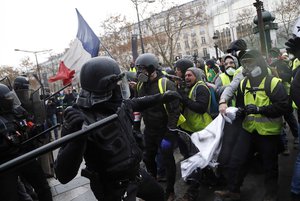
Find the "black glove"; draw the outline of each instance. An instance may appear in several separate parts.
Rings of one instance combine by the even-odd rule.
[[[188,100],[189,99],[187,93],[187,91],[186,93],[184,89],[178,89],[178,93],[180,94],[182,102],[183,101],[184,102]]]
[[[296,38],[291,38],[284,44],[288,47],[286,49],[288,53],[289,53],[293,54],[296,58],[300,58],[300,38],[298,37],[294,37]]]
[[[70,106],[71,107],[67,107],[64,113],[64,126],[68,131],[70,133],[80,130],[81,130],[84,120],[84,116],[81,112],[81,111],[75,108]]]
[[[257,106],[253,104],[248,104],[250,105],[246,105],[245,108],[245,113],[248,114],[260,114],[260,108]]]
[[[244,108],[239,107],[236,113],[236,118],[234,119],[239,119],[237,118],[241,119],[244,119],[245,115],[246,115],[245,112]]]
[[[174,100],[175,99],[181,99],[181,95],[177,92],[175,91],[167,90],[162,96],[162,101],[165,102],[170,102]]]

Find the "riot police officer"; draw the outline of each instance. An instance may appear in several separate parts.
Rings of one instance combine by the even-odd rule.
[[[74,140],[61,147],[55,165],[55,170],[58,180],[62,183],[66,183],[73,179],[76,175],[83,158],[85,159],[86,165],[86,169],[82,170],[82,175],[90,178],[90,185],[95,197],[99,200],[111,201],[128,200],[135,200],[137,189],[138,193],[137,196],[147,200],[163,200],[163,189],[150,177],[147,178],[147,184],[145,184],[144,179],[139,177],[139,164],[141,160],[142,154],[134,138],[132,130],[133,116],[133,110],[138,111],[151,106],[162,101],[170,101],[169,98],[174,99],[174,93],[164,95],[158,94],[149,97],[145,97],[130,99],[129,86],[125,79],[122,79],[123,75],[116,61],[108,57],[103,57],[99,56],[91,59],[84,64],[81,70],[80,77],[80,81],[82,89],[75,105],[66,109],[64,116],[65,121],[62,128],[62,136],[64,136],[81,129],[83,125],[87,125],[100,120],[112,114],[118,113],[117,119],[112,121],[104,126],[96,129],[85,136]],[[142,175],[146,175],[146,171],[142,171]],[[140,179],[142,180],[142,184],[138,185]]]

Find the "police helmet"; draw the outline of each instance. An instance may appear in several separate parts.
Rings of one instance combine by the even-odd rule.
[[[15,89],[13,90],[29,89],[29,85],[30,86],[28,78],[25,76],[17,76],[14,81],[13,88]]]
[[[184,76],[187,69],[194,66],[193,62],[191,60],[184,58],[177,60],[174,66],[176,66],[174,67],[180,69],[181,72],[183,76]]]
[[[120,80],[121,72],[119,66],[115,60],[109,57],[103,56],[100,56],[89,59],[83,66],[80,73],[80,81],[82,89],[77,100],[77,104],[82,107],[89,108],[97,104],[107,101],[112,98],[114,94],[121,96],[120,91],[121,90],[117,90],[118,81]]]
[[[14,101],[14,97],[12,95],[13,92],[5,85],[0,83],[0,113],[2,114],[11,111],[13,108]]]
[[[109,57],[103,56],[98,56],[100,57],[95,57],[86,62],[83,66],[80,73],[80,81],[82,89],[83,89],[90,92],[98,93],[102,93],[113,90],[117,84],[115,78],[117,74],[118,76],[121,72],[119,66],[115,60]]]
[[[155,55],[151,53],[145,53],[140,55],[139,55],[135,62],[136,67],[137,67],[139,71],[141,68],[146,69],[149,74],[153,73],[155,70],[159,68],[159,62]]]

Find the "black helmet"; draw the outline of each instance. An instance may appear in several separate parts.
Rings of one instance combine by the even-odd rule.
[[[12,96],[12,92],[13,93],[6,85],[2,84],[0,84],[0,114],[2,114],[7,112],[12,111],[13,107],[14,100],[14,96]]]
[[[159,68],[159,62],[155,55],[150,53],[145,53],[138,56],[135,62],[135,66],[139,69],[139,68],[143,68],[146,69],[149,74],[153,73],[155,70]]]
[[[102,93],[113,90],[117,84],[116,79],[115,79],[121,72],[118,63],[113,59],[109,57],[103,56],[98,56],[100,57],[95,57],[86,62],[81,69],[80,76],[80,81],[82,89],[83,89],[90,92],[98,93]]]
[[[240,39],[236,40],[232,42],[231,43],[229,46],[228,50],[227,48],[227,53],[231,53],[234,49],[234,51],[242,50],[240,51],[245,51],[247,49],[247,45],[245,41],[243,39]]]
[[[107,101],[115,95],[121,96],[120,91],[121,90],[117,91],[117,83],[120,79],[121,72],[119,66],[115,60],[109,57],[103,56],[99,56],[91,59],[86,62],[83,66],[80,73],[80,81],[82,89],[77,100],[77,104],[82,107],[89,108],[100,103]]]
[[[192,61],[188,59],[184,58],[177,60],[174,66],[176,66],[174,67],[180,69],[180,70],[183,75],[184,76],[187,69],[191,67],[194,67],[194,65]]]
[[[241,63],[243,67],[246,71],[248,70],[252,71],[251,70],[257,66],[261,68],[261,75],[265,76],[268,72],[267,68],[268,66],[267,62],[266,61],[262,55],[260,51],[251,49],[253,50],[246,50],[244,55],[241,58]]]
[[[29,85],[30,86],[28,78],[25,76],[17,76],[14,81],[13,85],[13,89],[15,90],[28,89],[29,89]]]

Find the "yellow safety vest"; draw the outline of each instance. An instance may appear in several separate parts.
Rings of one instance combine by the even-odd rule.
[[[188,108],[185,108],[184,111],[184,116],[186,117],[186,121],[182,124],[179,126],[183,129],[187,131],[194,132],[196,132],[204,129],[212,120],[212,119],[211,115],[206,112],[202,114],[197,113],[193,111]],[[189,92],[189,96],[188,96],[190,99],[195,101],[196,99],[196,92],[197,86],[202,85],[206,87],[209,92],[209,90],[208,88],[203,81],[198,81],[191,89]],[[208,111],[209,111],[210,105],[210,97],[209,100],[209,104],[207,110]]]
[[[136,68],[134,67],[131,68],[131,66],[129,70],[131,72],[137,72]]]
[[[222,82],[222,86],[226,86],[230,85],[231,81],[230,77],[225,73],[221,73],[219,76]],[[234,96],[231,100],[231,102],[230,106],[236,106],[236,96]],[[236,95],[236,93],[234,94]]]
[[[282,125],[282,117],[272,118],[267,117],[261,114],[250,114],[245,117],[245,118],[242,124],[243,128],[247,131],[251,133],[255,131],[256,131],[261,135],[278,135],[281,133]],[[249,90],[251,87],[250,82],[251,81],[247,80],[245,91],[243,91],[243,83],[245,79],[242,80],[240,84],[241,91],[243,92],[244,96],[244,105],[254,104],[255,105],[259,107],[266,106],[272,104],[269,98],[266,93],[265,88],[264,90],[265,82],[266,78],[264,78],[260,84],[258,88],[258,92],[257,90],[255,99],[253,95]],[[280,79],[274,77],[271,81],[271,87],[270,91],[272,92],[277,85],[280,81]]]
[[[160,78],[158,81],[158,85],[160,93],[163,94],[166,90],[167,78]],[[177,122],[177,126],[178,126],[185,122],[186,121],[186,117],[185,119],[184,115],[180,114]],[[168,113],[166,106],[166,104],[164,104],[164,107],[167,113]]]
[[[225,73],[221,73],[219,76],[222,82],[222,86],[226,86],[230,85],[230,83],[231,81],[229,76]]]

